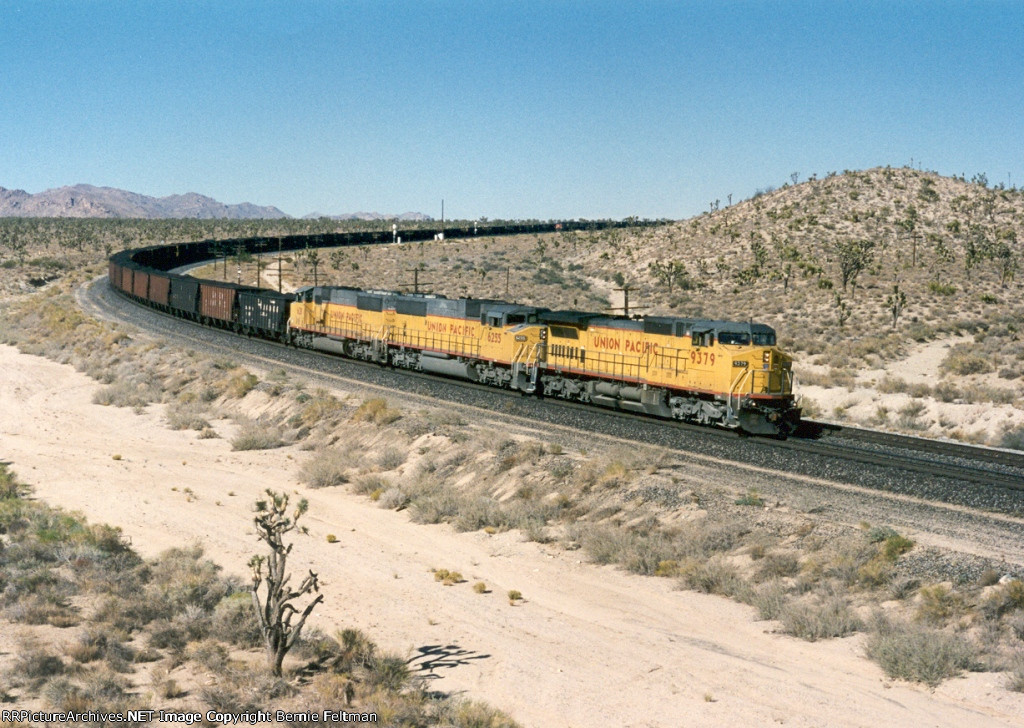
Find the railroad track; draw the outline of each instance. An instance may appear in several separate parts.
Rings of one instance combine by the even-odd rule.
[[[805,425],[817,429],[819,438],[839,438],[855,442],[896,446],[922,453],[953,457],[966,457],[971,460],[1005,466],[1011,468],[1024,469],[1024,452],[978,446],[943,440],[934,440],[925,438],[828,423],[806,421]]]
[[[288,357],[298,369],[371,385],[384,377],[384,387],[429,391],[429,396],[459,403],[470,391],[481,408],[588,431],[601,432],[674,450],[813,477],[836,478],[860,485],[1007,513],[1024,514],[1024,454],[822,423],[806,423],[799,436],[783,440],[743,437],[734,432],[651,418],[577,403],[543,400],[478,384],[402,370],[384,369],[378,365],[289,347],[276,342],[243,339],[225,331],[207,328],[146,307],[132,306],[133,310],[153,316],[146,321],[165,321],[161,333],[196,346],[196,338],[180,332],[202,330],[210,334],[204,345],[239,354],[242,340],[260,348],[263,364]],[[102,278],[94,281],[87,295],[79,295],[79,303],[104,317],[125,320],[124,298],[115,295]],[[339,375],[325,373],[325,368],[344,371]]]

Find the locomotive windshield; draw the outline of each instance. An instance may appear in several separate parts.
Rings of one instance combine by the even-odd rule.
[[[751,342],[751,337],[749,333],[721,331],[719,333],[719,343],[725,345],[749,345]]]
[[[761,333],[753,333],[753,344],[757,346],[775,346],[776,342],[776,336],[774,332],[765,332]]]

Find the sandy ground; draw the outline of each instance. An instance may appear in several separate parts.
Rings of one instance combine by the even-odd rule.
[[[924,408],[917,418],[922,428],[918,434],[936,437],[948,436],[954,431],[960,432],[961,439],[970,439],[983,443],[999,442],[1004,432],[1024,425],[1024,410],[1011,404],[943,402],[930,397],[916,398],[906,393],[882,393],[874,387],[886,377],[900,378],[909,384],[934,385],[940,381],[940,365],[954,345],[972,340],[968,335],[943,339],[914,346],[905,358],[889,364],[886,369],[867,369],[858,372],[856,385],[850,388],[802,385],[797,376],[797,388],[801,395],[809,397],[821,408],[821,414],[815,419],[853,422],[861,426],[899,431],[899,414],[901,409],[912,403],[924,404]],[[997,388],[1011,388],[1011,384],[992,374],[976,376],[972,380]],[[829,374],[829,367],[802,363],[803,370],[822,376]],[[888,412],[885,423],[879,420],[879,407]]]
[[[525,725],[534,727],[787,725],[802,726],[1021,726],[1024,696],[1004,690],[1001,675],[980,673],[949,681],[936,690],[886,680],[878,667],[862,657],[861,636],[813,644],[771,632],[771,623],[755,621],[753,609],[718,597],[675,591],[670,580],[639,577],[581,562],[579,554],[523,541],[517,534],[457,533],[447,526],[415,526],[403,512],[388,511],[338,489],[311,491],[297,484],[296,467],[307,454],[292,448],[260,452],[232,452],[226,439],[197,440],[194,432],[172,432],[162,425],[162,408],[153,405],[143,414],[90,404],[97,384],[70,368],[0,346],[0,454],[44,501],[84,512],[91,520],[120,526],[139,552],[150,557],[169,547],[198,540],[228,573],[246,574],[245,562],[257,548],[249,508],[265,488],[296,490],[310,499],[310,537],[297,539],[293,568],[318,570],[327,598],[314,623],[329,633],[346,625],[362,628],[385,647],[408,653],[437,690],[467,694],[508,711]],[[447,588],[434,581],[430,568],[459,570],[468,582]],[[526,597],[519,606],[510,606],[505,594],[514,588]],[[492,591],[481,596],[470,587],[483,580]],[[327,544],[326,534],[336,534],[338,543]]]

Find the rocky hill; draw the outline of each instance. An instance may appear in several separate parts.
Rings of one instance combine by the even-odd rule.
[[[261,206],[245,203],[229,205],[196,193],[188,193],[157,198],[114,188],[81,184],[52,189],[32,195],[22,190],[10,190],[0,187],[0,217],[41,217],[177,219],[272,219],[289,217],[276,207]]]

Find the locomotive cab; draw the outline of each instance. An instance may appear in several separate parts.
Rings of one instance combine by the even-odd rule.
[[[739,426],[746,431],[758,434],[773,434],[791,429],[799,419],[799,410],[794,408],[792,366],[792,357],[778,348],[775,330],[764,324],[731,322],[716,329],[718,345],[731,361],[731,372],[727,399],[727,403]]]

